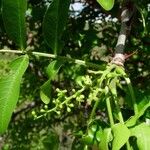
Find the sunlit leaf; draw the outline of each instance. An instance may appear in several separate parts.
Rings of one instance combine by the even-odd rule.
[[[103,134],[102,132],[101,140],[99,145],[99,149],[102,150],[109,150],[108,145],[111,140],[112,140],[112,135],[111,130],[109,127],[108,129],[104,129]]]
[[[119,123],[117,124],[115,124],[112,128],[112,130],[114,137],[112,145],[112,150],[120,150],[120,149],[128,140],[130,136],[130,131],[126,126],[126,125]]]
[[[61,37],[64,30],[65,25],[66,25],[68,13],[69,6],[70,4],[70,0],[53,0],[46,12],[43,23],[43,31],[46,43],[48,44],[55,54],[59,53],[61,51],[63,44],[61,40]]]
[[[24,73],[28,66],[29,60],[28,56],[26,55],[24,56],[22,56],[16,59],[10,63],[10,71],[8,75],[0,79],[0,133],[4,133],[7,128],[9,122],[11,118],[12,113],[15,107],[18,100],[20,89],[20,85],[22,77]]]
[[[16,44],[20,49],[25,49],[26,41],[26,35],[25,18],[25,14],[27,7],[27,0],[2,0],[2,14],[5,28],[8,35]]]
[[[114,5],[114,0],[97,0],[97,1],[104,9],[108,11],[112,9]]]
[[[137,139],[137,143],[139,150],[149,150],[150,148],[150,125],[148,125],[144,123],[143,123],[139,125],[134,127],[135,128],[131,128],[131,136],[135,136]]]

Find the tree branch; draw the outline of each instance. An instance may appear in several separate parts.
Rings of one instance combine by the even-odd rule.
[[[125,59],[124,52],[125,45],[127,37],[128,34],[131,29],[131,24],[134,12],[135,12],[135,8],[133,3],[129,0],[126,0],[124,5],[125,5],[122,10],[121,17],[121,27],[116,46],[115,55],[112,60],[111,63],[121,66],[124,66]]]

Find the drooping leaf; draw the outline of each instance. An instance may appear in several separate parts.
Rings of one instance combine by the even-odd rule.
[[[117,124],[115,124],[112,128],[112,130],[114,137],[112,145],[112,150],[120,150],[120,149],[128,140],[130,136],[130,131],[126,126],[126,125],[119,123]]]
[[[2,14],[5,28],[7,33],[10,38],[11,39],[15,42],[18,47],[23,50],[24,48],[25,50],[26,36],[25,18],[25,14],[27,7],[27,0],[2,0]]]
[[[101,140],[99,145],[99,149],[102,150],[109,150],[108,145],[111,140],[112,140],[112,135],[111,130],[109,127],[108,129],[104,129],[103,134],[102,132]]]
[[[61,40],[61,38],[65,25],[67,21],[68,12],[70,1],[71,0],[53,0],[46,12],[43,22],[43,31],[46,43],[49,45],[52,50],[53,50],[54,54],[58,54],[61,51],[63,44]]]
[[[46,72],[48,76],[51,80],[55,79],[55,77],[57,74],[59,70],[62,66],[64,62],[60,60],[61,61],[55,60],[51,62],[48,66],[46,70]]]
[[[41,87],[40,94],[41,100],[46,104],[48,104],[50,102],[51,96],[51,92],[52,88],[51,84],[51,80],[50,79],[44,83]]]
[[[150,100],[149,103],[147,103],[144,107],[143,105],[143,109],[142,107],[138,114],[135,115],[130,118],[126,121],[126,126],[130,127],[135,125],[137,121],[144,113],[150,106]]]
[[[51,90],[52,86],[51,85],[51,81],[54,80],[59,70],[63,64],[63,62],[61,61],[57,61],[55,60],[51,62],[48,66],[46,71],[48,75],[49,78],[48,81],[47,81],[41,86],[40,95],[42,101],[46,104],[48,104],[50,102],[51,96]]]
[[[104,9],[108,11],[112,9],[114,5],[114,0],[97,0],[97,1]]]
[[[29,60],[28,56],[26,55],[24,56],[22,56],[16,59],[10,63],[10,71],[8,75],[0,79],[0,133],[4,133],[7,128],[9,122],[11,118],[12,113],[15,107],[19,96],[21,80],[24,73],[28,66]]]
[[[150,148],[150,125],[145,124],[147,123],[143,123],[139,125],[134,127],[135,128],[131,128],[131,136],[135,136],[137,139],[137,145],[139,149],[140,150],[149,150]]]

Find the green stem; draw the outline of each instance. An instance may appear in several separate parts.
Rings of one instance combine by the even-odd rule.
[[[99,103],[99,99],[97,99],[95,103],[90,116],[89,123],[92,122],[93,119],[96,111],[96,107],[97,108]]]
[[[114,99],[114,100],[116,107],[119,119],[119,122],[123,124],[124,124],[124,121],[122,113],[117,100],[115,96]],[[130,144],[128,140],[126,143],[127,150],[130,150]]]
[[[137,105],[135,96],[133,88],[131,82],[129,78],[125,78],[126,82],[127,82],[128,88],[130,93],[133,106],[135,115],[139,114],[138,113],[138,106]]]
[[[110,101],[110,97],[107,97],[106,99],[106,103],[107,107],[108,115],[110,122],[111,128],[114,124],[114,122],[112,112]]]
[[[49,58],[62,60],[65,61],[63,60],[67,61],[77,64],[91,67],[99,69],[100,67],[101,66],[90,62],[82,61],[84,60],[75,59],[63,56],[59,56],[54,54],[43,53],[39,52],[29,52],[29,55],[31,55],[43,57],[47,57]],[[0,53],[11,53],[20,54],[24,54],[24,52],[19,50],[8,50],[2,49],[1,51],[0,49]]]
[[[114,100],[116,107],[117,111],[120,123],[123,123],[124,125],[124,120],[122,114],[122,113],[117,100],[115,96],[114,98]]]

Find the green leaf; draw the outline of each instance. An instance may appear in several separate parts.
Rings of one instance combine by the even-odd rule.
[[[112,150],[120,150],[120,149],[128,140],[130,136],[130,131],[126,126],[126,125],[119,123],[117,124],[115,124],[112,128],[112,130],[114,137],[112,145]]]
[[[97,1],[104,9],[108,11],[112,9],[114,5],[114,0],[97,0]]]
[[[25,17],[25,13],[27,8],[27,0],[2,0],[2,14],[5,28],[8,35],[16,44],[21,50],[25,49],[26,37]]]
[[[55,60],[51,62],[48,66],[46,70],[48,77],[52,80],[54,80],[59,70],[62,66],[64,63],[64,62],[60,60],[61,61]]]
[[[51,81],[54,80],[59,70],[63,64],[63,63],[64,62],[55,60],[51,62],[48,66],[46,71],[48,75],[49,78],[48,81],[47,81],[41,86],[40,95],[42,101],[46,104],[48,104],[50,102],[51,98],[51,89],[52,91]]]
[[[139,150],[149,150],[150,148],[150,126],[144,123],[143,123],[139,125],[134,127],[135,128],[131,128],[131,136],[135,136],[137,139],[137,143]]]
[[[42,101],[46,104],[48,104],[50,102],[51,96],[51,92],[52,88],[51,84],[51,80],[46,81],[41,87],[40,94],[40,96]]]
[[[148,103],[144,106],[143,107],[139,112],[138,114],[133,116],[126,121],[126,126],[130,127],[135,125],[137,121],[144,113],[150,106],[150,100],[149,103]]]
[[[58,54],[61,51],[63,44],[61,40],[61,37],[64,30],[64,28],[66,24],[67,20],[68,12],[70,1],[71,0],[53,0],[48,9],[46,12],[43,22],[43,31],[46,43],[49,45],[52,50],[53,50],[54,54]]]
[[[24,73],[28,66],[29,60],[28,56],[26,55],[24,56],[22,56],[16,59],[10,63],[10,71],[8,75],[0,79],[0,133],[4,133],[7,128],[9,122],[11,118],[12,113],[15,108],[19,96],[21,80]]]
[[[112,136],[111,129],[109,128],[106,129],[105,128],[102,134],[101,139],[99,146],[99,149],[102,150],[109,150],[108,145],[111,140],[112,140]]]

